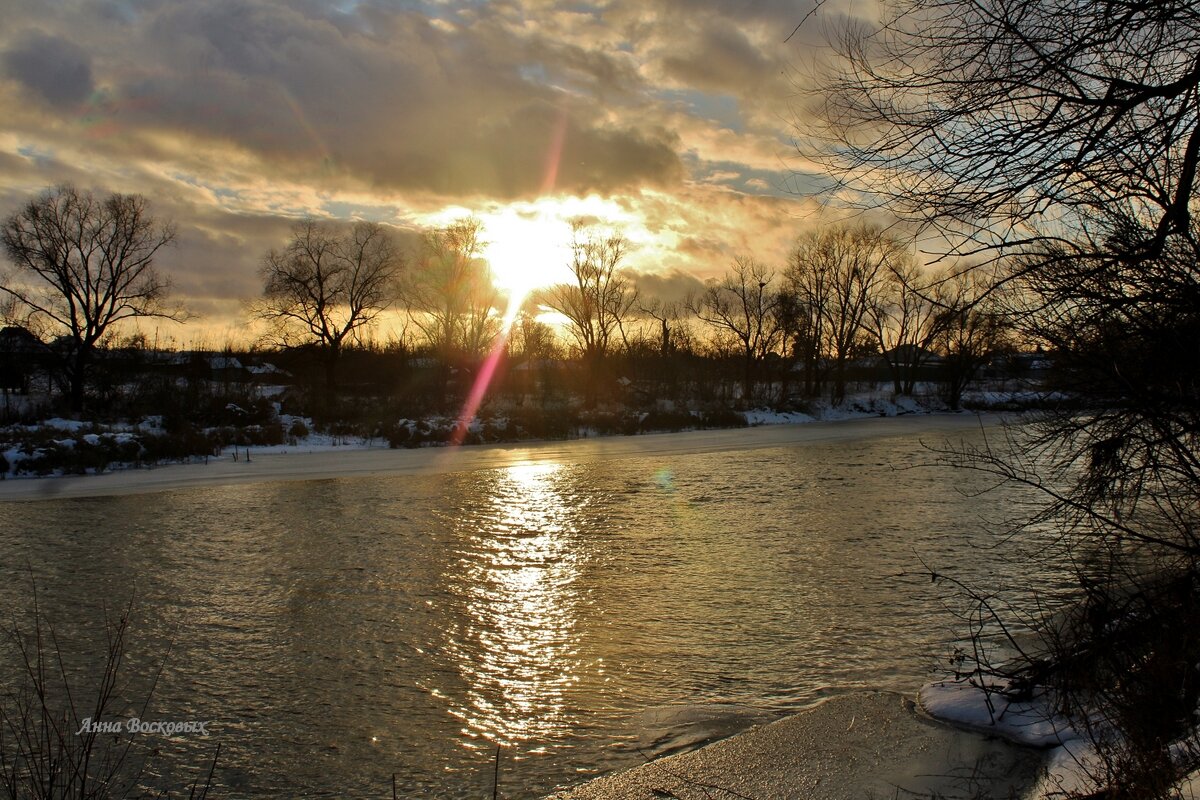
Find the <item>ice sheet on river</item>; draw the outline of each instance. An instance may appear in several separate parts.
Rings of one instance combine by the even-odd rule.
[[[947,798],[977,796],[981,788],[991,797],[1020,797],[1035,785],[1042,762],[1040,752],[995,738],[947,727],[921,717],[901,695],[879,692],[837,696],[812,709],[688,753],[660,759],[623,773],[607,776],[554,796],[554,800],[650,800],[658,798],[729,798],[833,800],[869,798],[903,798],[934,795]]]
[[[260,454],[235,462],[230,459],[150,469],[133,469],[97,475],[0,481],[0,501],[134,494],[219,485],[423,473],[432,474],[495,468],[522,462],[568,461],[583,458],[612,458],[737,451],[812,443],[848,441],[869,437],[928,435],[933,442],[998,422],[999,416],[962,413],[855,419],[845,421],[630,436],[616,436],[566,441],[524,442],[454,448],[345,450],[310,453],[298,452]]]

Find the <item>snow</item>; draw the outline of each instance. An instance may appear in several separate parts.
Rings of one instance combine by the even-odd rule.
[[[976,680],[960,680],[930,683],[920,690],[918,699],[922,707],[933,717],[953,722],[961,726],[1002,736],[1017,743],[1035,747],[1057,746],[1079,737],[1070,724],[1049,712],[1045,695],[1038,695],[1028,702],[1010,702],[1001,692],[1007,688],[1003,681],[981,687]]]
[[[41,425],[25,426],[32,430],[36,430],[40,428],[46,428],[64,431],[77,432],[86,428],[92,427],[93,423],[87,421],[66,419],[62,418],[51,418],[39,423]]]
[[[781,411],[759,408],[741,412],[748,426],[754,427],[928,414],[947,411],[932,385],[917,385],[916,397],[892,396],[891,385],[849,393],[836,407],[826,398],[805,402],[799,410]],[[352,450],[370,450],[388,446],[387,440],[349,435],[332,435],[318,431],[310,418],[281,414],[279,402],[274,402],[275,413],[286,437],[286,444],[250,446],[251,454],[313,453]],[[96,424],[89,421],[52,418],[36,424],[18,427],[30,432],[49,431],[65,447],[72,447],[78,439],[94,447],[113,436],[118,443],[130,441],[140,434],[160,435],[164,428],[162,415],[152,415],[137,421],[115,424]],[[452,417],[434,416],[417,420],[399,419],[396,425],[422,432],[455,430],[459,421]],[[503,414],[483,418],[476,416],[467,423],[467,430],[476,435],[483,433],[489,424],[494,428],[506,428],[507,421]],[[979,397],[1001,404],[1007,399],[1023,396],[1021,391],[1002,391],[1002,387],[992,386]],[[575,430],[575,436],[586,439],[599,439],[599,431],[584,420]],[[261,386],[257,388],[262,397],[276,397],[286,389],[282,386]],[[15,476],[17,464],[26,457],[16,449],[16,456],[9,458],[10,476]],[[302,437],[291,436],[292,425],[301,421],[310,433]],[[236,414],[246,410],[231,401],[225,409]],[[439,442],[420,442],[421,447],[435,447]],[[234,448],[230,446],[224,452],[231,460]],[[647,412],[637,412],[636,417],[645,421]],[[238,453],[245,453],[246,446],[238,445]],[[4,447],[15,442],[0,440]],[[18,434],[14,440],[29,438]]]
[[[252,365],[246,368],[249,373],[257,375],[269,375],[274,374],[286,376],[291,375],[286,371],[270,363],[265,363],[261,365]]]
[[[1094,749],[1090,741],[1066,720],[1051,711],[1051,699],[1045,692],[1037,693],[1027,702],[1010,702],[1002,693],[1008,686],[1003,680],[983,684],[974,678],[931,683],[919,690],[918,701],[923,710],[936,719],[969,729],[992,734],[1026,746],[1047,749],[1046,771],[1031,797],[1036,798],[1060,797],[1074,793],[1084,796],[1101,788],[1088,774],[1100,774]]]
[[[753,426],[781,424],[795,424],[812,422],[815,418],[811,415],[799,412],[779,412],[766,409],[754,409],[743,413],[748,425]]]
[[[1180,797],[1184,800],[1200,800],[1200,770],[1188,774],[1183,781],[1180,787]]]
[[[243,366],[239,359],[235,357],[221,356],[210,356],[208,360],[210,368],[216,370],[226,369],[233,370],[241,370]]]
[[[975,679],[929,683],[919,691],[918,701],[922,709],[932,717],[958,726],[999,736],[1020,744],[1047,749],[1046,771],[1030,797],[1047,799],[1068,796],[1089,796],[1103,789],[1096,777],[1104,774],[1103,764],[1091,739],[1068,721],[1053,712],[1052,696],[1045,692],[1036,693],[1026,702],[1010,702],[1001,693],[1008,685],[1002,680],[984,684]],[[1187,764],[1192,756],[1189,740],[1175,742],[1171,749],[1177,764]],[[1186,778],[1182,798],[1200,797],[1200,770]],[[1089,723],[1094,733],[1101,736],[1116,735],[1099,718],[1093,718]]]

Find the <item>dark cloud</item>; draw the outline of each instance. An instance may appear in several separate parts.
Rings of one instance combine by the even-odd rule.
[[[676,269],[664,274],[652,273],[634,273],[634,283],[640,294],[647,299],[659,300],[665,303],[683,302],[691,295],[696,294],[704,288],[703,283],[693,274]]]
[[[678,249],[682,253],[695,257],[710,258],[715,254],[720,254],[729,248],[729,244],[724,239],[708,236],[688,236],[681,239]]]
[[[315,4],[285,4],[259,0],[217,0],[203,3],[147,3],[134,16],[96,15],[101,40],[123,40],[123,47],[106,55],[104,78],[106,102],[92,109],[94,122],[121,131],[101,146],[139,149],[165,132],[244,149],[292,181],[317,182],[328,176],[355,179],[378,188],[431,191],[445,196],[487,196],[506,199],[536,194],[543,188],[548,161],[559,135],[566,133],[555,189],[581,193],[673,184],[683,175],[673,135],[636,117],[612,116],[593,96],[629,95],[637,72],[625,59],[564,44],[551,46],[543,36],[516,38],[497,19],[482,19],[468,28],[411,11],[364,8],[352,15]],[[46,37],[35,49],[21,43],[11,47],[5,61],[18,79],[59,105],[83,99],[92,89],[91,69],[83,51],[65,40]]]
[[[751,42],[743,32],[723,19],[712,19],[693,36],[676,43],[663,59],[663,68],[668,76],[691,87],[723,92],[739,93],[756,83],[761,84],[771,73],[779,71],[775,62],[766,57],[759,46]]]
[[[87,52],[69,40],[34,30],[19,36],[3,53],[1,58],[5,74],[19,82],[24,88],[53,106],[60,107],[74,106],[85,100],[94,90],[91,61]]]
[[[237,214],[210,208],[163,204],[154,208],[161,217],[185,221],[177,227],[177,236],[172,246],[161,254],[159,264],[179,295],[191,298],[205,298],[206,303],[220,308],[221,316],[237,317],[241,301],[258,296],[262,290],[262,280],[259,269],[268,250],[284,247],[291,237],[297,220],[262,214]],[[414,230],[385,226],[405,259],[411,261],[420,243],[419,234]],[[328,221],[329,226],[349,228],[350,222]]]

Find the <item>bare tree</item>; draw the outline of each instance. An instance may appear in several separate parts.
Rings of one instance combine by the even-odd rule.
[[[679,328],[686,325],[684,320],[688,314],[686,303],[681,301],[664,301],[659,298],[646,298],[638,303],[638,310],[655,323],[659,355],[665,358],[670,356],[678,346],[680,335]]]
[[[1187,0],[1148,2],[1125,0],[1065,4],[1048,0],[894,0],[884,7],[884,22],[877,27],[843,26],[838,44],[842,68],[821,87],[824,125],[811,132],[828,145],[811,155],[827,162],[850,188],[912,220],[938,228],[960,242],[959,252],[988,248],[998,252],[1045,251],[1039,243],[1072,235],[1114,206],[1127,207],[1142,221],[1140,238],[1121,243],[1127,257],[1151,257],[1163,251],[1168,235],[1191,237],[1190,218],[1200,156],[1200,8]]]
[[[484,244],[481,240],[482,222],[474,218],[466,218],[440,228],[429,230],[423,236],[420,259],[405,288],[405,300],[414,322],[439,358],[447,365],[460,356],[473,359],[485,353],[499,332],[500,322],[497,312],[500,300],[480,255]]]
[[[1007,339],[1009,328],[999,302],[992,290],[992,280],[979,270],[960,270],[936,285],[934,296],[937,309],[933,341],[942,358],[941,375],[943,398],[952,409],[959,409],[964,391],[988,360],[999,351]]]
[[[810,362],[824,356],[829,359],[833,380],[832,401],[839,404],[845,396],[847,363],[866,350],[870,336],[864,323],[880,289],[881,277],[888,265],[901,261],[906,255],[900,243],[877,228],[835,226],[803,234],[797,241],[787,273],[788,285],[796,296],[801,310],[798,320],[803,327]]]
[[[0,289],[28,311],[31,317],[62,335],[59,354],[68,389],[71,410],[82,410],[87,376],[97,346],[114,325],[129,319],[158,318],[182,321],[186,315],[181,308],[166,305],[169,286],[153,262],[158,252],[175,238],[172,225],[155,221],[143,196],[113,193],[101,199],[66,184],[50,189],[4,220],[3,244],[16,272],[4,277]]]
[[[1048,0],[895,0],[879,28],[844,27],[840,45],[844,68],[826,87],[824,158],[856,196],[947,235],[949,253],[982,253],[997,270],[993,283],[1017,288],[1005,298],[1024,337],[1049,347],[1055,383],[1073,391],[1074,407],[1048,410],[1038,423],[1014,431],[1006,449],[959,452],[951,460],[1042,491],[1047,503],[1030,526],[1060,531],[1072,561],[1083,555],[1091,562],[1077,568],[1080,602],[1055,663],[1028,662],[1018,684],[1049,683],[1083,727],[1100,718],[1112,730],[1091,739],[1107,763],[1101,792],[1122,797],[1170,797],[1177,773],[1166,743],[1195,725],[1177,710],[1194,707],[1200,690],[1193,665],[1200,659],[1196,628],[1200,573],[1198,531],[1200,360],[1196,359],[1198,230],[1193,214],[1200,196],[1200,7],[1188,0],[1065,2]],[[992,324],[978,294],[990,288],[963,281],[964,302],[950,286],[944,351],[973,352],[975,336]]]
[[[912,258],[908,257],[890,264],[867,314],[867,322],[892,376],[894,394],[912,396],[916,382],[927,361],[941,322],[948,321],[947,317],[938,313],[940,309],[933,299],[934,291],[945,279],[940,276],[926,276]]]
[[[255,315],[271,324],[274,336],[282,345],[314,344],[322,350],[325,362],[325,390],[332,395],[337,389],[337,367],[341,353],[347,342],[353,341],[395,301],[403,261],[391,237],[383,227],[375,223],[359,222],[347,231],[309,219],[295,225],[292,239],[283,250],[272,250],[265,257],[261,271],[264,281],[263,297],[253,308]]]
[[[527,309],[522,309],[515,319],[512,332],[507,343],[510,359],[515,362],[527,362],[547,360],[557,356],[561,348],[551,326],[539,320]]]
[[[549,287],[537,295],[538,302],[566,317],[568,331],[580,352],[588,372],[587,400],[590,404],[595,399],[595,384],[602,364],[613,348],[617,337],[624,334],[624,325],[637,303],[637,292],[620,267],[630,247],[629,240],[617,231],[603,232],[577,222],[574,226],[571,269],[573,281]]]
[[[749,257],[738,256],[731,268],[721,280],[710,280],[701,294],[689,302],[690,309],[699,319],[713,327],[719,335],[731,337],[735,340],[743,360],[743,376],[742,399],[747,406],[753,403],[757,365],[781,343],[783,332],[776,314],[779,296],[772,284],[775,274],[769,268]]]
[[[809,398],[820,394],[824,381],[826,356],[828,351],[826,316],[832,290],[831,261],[827,259],[801,258],[798,247],[792,254],[792,260],[785,272],[786,297],[785,306],[790,355],[801,364],[803,372],[803,394]]]

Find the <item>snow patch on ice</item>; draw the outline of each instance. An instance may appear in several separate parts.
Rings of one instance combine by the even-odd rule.
[[[1035,747],[1056,746],[1080,737],[1068,722],[1054,715],[1048,708],[1048,698],[1043,694],[1036,695],[1030,701],[1016,702],[1009,700],[1003,693],[1008,687],[1001,682],[983,687],[973,681],[964,680],[931,683],[923,687],[917,696],[923,709],[933,717],[949,721],[961,726],[1001,736],[1017,743]]]
[[[981,686],[975,679],[929,683],[920,690],[917,698],[922,709],[932,717],[958,726],[999,736],[1022,745],[1047,749],[1046,770],[1031,798],[1060,798],[1064,796],[1086,796],[1102,789],[1092,776],[1102,774],[1100,760],[1091,741],[1064,718],[1054,713],[1052,699],[1046,691],[1035,692],[1028,701],[1012,701],[1003,694],[1009,685],[1001,679]]]
[[[782,412],[765,409],[753,409],[742,413],[748,425],[754,426],[778,424],[792,424],[813,422],[815,418],[808,414],[800,412]]]

